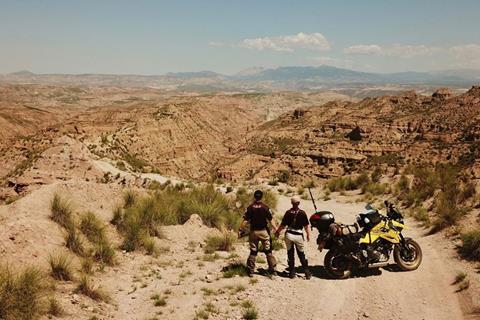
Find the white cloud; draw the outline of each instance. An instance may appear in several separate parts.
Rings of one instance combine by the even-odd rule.
[[[382,50],[382,48],[378,45],[355,45],[344,49],[343,53],[347,54],[356,55],[365,55],[380,54]]]
[[[429,56],[441,51],[441,48],[431,46],[421,45],[408,45],[396,44],[383,46],[374,44],[368,45],[361,44],[359,45],[355,45],[344,49],[343,53],[351,55],[379,55],[396,57],[405,58],[410,58],[418,56]]]
[[[465,67],[471,67],[480,68],[480,44],[466,44],[464,45],[460,45],[451,47],[447,50],[453,57],[456,61],[458,66]]]
[[[305,49],[321,51],[326,51],[330,49],[330,42],[320,33],[305,33],[301,32],[295,35],[288,35],[272,37],[248,38],[236,43],[212,42],[208,43],[212,46],[233,47],[237,47],[255,50],[270,50],[282,52],[291,52],[300,49]]]

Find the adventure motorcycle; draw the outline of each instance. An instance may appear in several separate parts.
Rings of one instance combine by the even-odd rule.
[[[387,266],[392,252],[395,262],[401,270],[408,271],[416,270],[422,262],[422,250],[418,243],[412,239],[403,237],[402,230],[406,228],[402,214],[389,202],[385,200],[386,210],[386,217],[367,204],[367,212],[359,214],[356,224],[350,225],[341,225],[336,223],[333,214],[327,211],[317,211],[310,219],[311,225],[319,230],[317,241],[320,251],[324,248],[329,250],[324,259],[324,266],[329,275],[337,279],[345,279],[351,276],[353,270],[365,268],[378,268]]]

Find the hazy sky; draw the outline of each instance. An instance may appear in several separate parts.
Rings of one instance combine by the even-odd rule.
[[[417,71],[459,68],[480,68],[480,1],[476,0],[338,0],[324,1],[238,0],[156,1],[98,0],[94,1],[46,0],[25,1],[17,0],[0,0],[0,73],[28,70],[38,73],[113,73],[160,74],[172,71],[191,71],[210,70],[230,74],[252,66],[273,67],[291,65],[318,65],[325,64],[359,70],[380,72]]]

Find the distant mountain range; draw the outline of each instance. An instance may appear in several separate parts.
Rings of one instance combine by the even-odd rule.
[[[67,85],[110,86],[141,87],[152,87],[170,90],[199,91],[235,91],[256,90],[260,91],[277,90],[306,90],[310,89],[336,87],[344,85],[425,85],[436,86],[469,87],[480,82],[480,70],[462,69],[428,72],[412,72],[390,73],[386,74],[363,72],[323,65],[318,67],[306,66],[296,66],[267,69],[259,67],[247,69],[233,75],[225,75],[210,71],[170,73],[163,75],[119,75],[97,74],[37,74],[27,71],[21,71],[0,76],[0,82],[15,83],[27,83]]]

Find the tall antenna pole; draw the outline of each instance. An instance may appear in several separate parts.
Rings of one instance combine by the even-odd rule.
[[[312,194],[311,189],[309,186],[308,189],[313,205],[316,213],[318,211],[316,205],[315,201]]]

